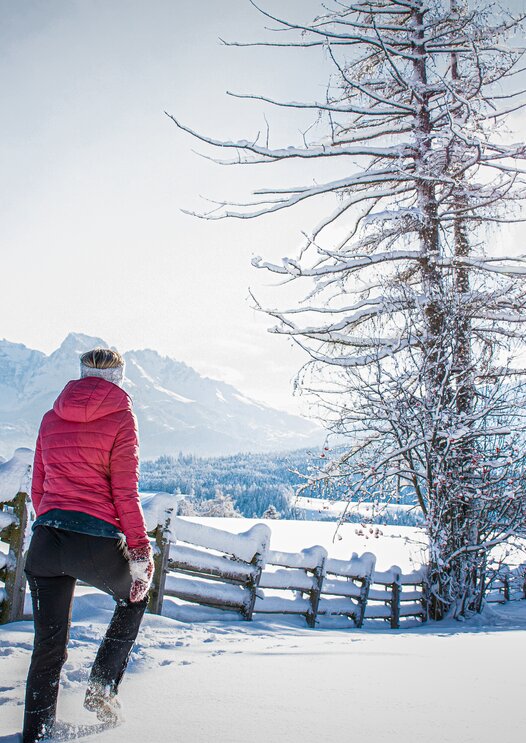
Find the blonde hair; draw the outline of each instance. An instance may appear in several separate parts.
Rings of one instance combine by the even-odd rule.
[[[124,361],[122,357],[118,352],[111,349],[103,348],[95,348],[83,354],[80,358],[81,364],[88,368],[101,369],[107,369],[116,368],[124,365]]]

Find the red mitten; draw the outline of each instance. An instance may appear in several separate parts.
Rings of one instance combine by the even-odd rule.
[[[132,583],[130,591],[130,601],[134,603],[141,601],[147,596],[150,588],[154,571],[154,566],[152,550],[149,544],[147,546],[134,548],[128,550],[128,556]]]

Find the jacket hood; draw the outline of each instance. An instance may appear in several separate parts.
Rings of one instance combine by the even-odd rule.
[[[83,422],[83,423],[95,420],[116,412],[132,408],[131,400],[124,390],[110,382],[98,377],[84,377],[86,378],[69,381],[54,403],[53,408],[54,412],[61,418],[68,421]]]

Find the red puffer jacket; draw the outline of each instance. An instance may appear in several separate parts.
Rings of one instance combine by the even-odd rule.
[[[96,377],[86,377],[68,383],[55,402],[53,408],[44,415],[37,439],[32,482],[32,500],[37,517],[54,508],[84,512],[117,526],[125,534],[129,549],[148,545],[148,538],[138,494],[138,440],[136,419],[132,411],[131,400],[124,390],[110,382]]]

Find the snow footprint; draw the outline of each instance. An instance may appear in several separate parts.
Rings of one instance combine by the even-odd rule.
[[[65,684],[67,687],[75,685],[79,683],[85,683],[88,679],[88,669],[84,668],[76,668],[73,667],[65,669]]]
[[[21,705],[22,701],[16,697],[16,687],[10,686],[0,686],[0,706],[9,703],[15,702]],[[11,694],[15,691],[15,695]]]
[[[33,644],[24,642],[16,642],[16,646],[14,648],[12,642],[6,641],[0,641],[0,656],[9,656],[13,654],[18,654],[20,650],[24,650],[33,651]]]

